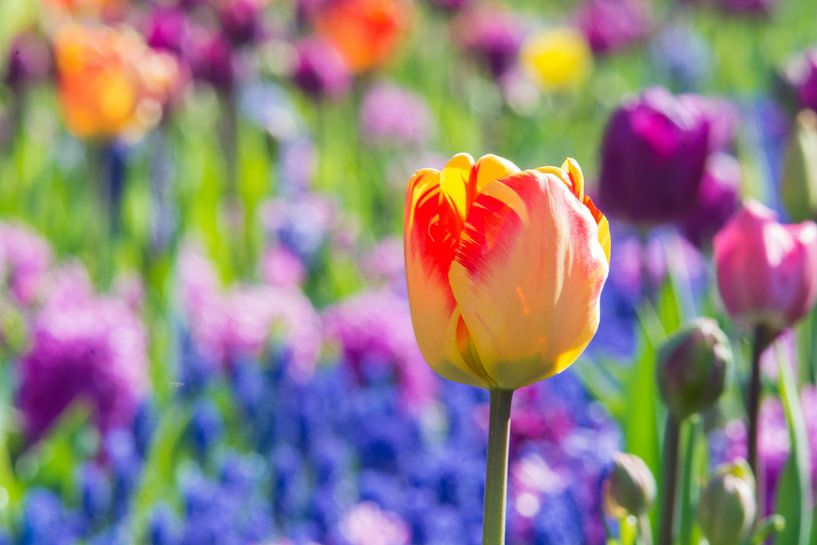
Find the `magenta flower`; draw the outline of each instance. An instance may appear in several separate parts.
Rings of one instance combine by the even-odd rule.
[[[806,108],[817,111],[817,49],[810,49],[794,57],[783,67],[782,76],[795,107],[797,111]]]
[[[518,56],[524,37],[523,26],[520,20],[510,12],[488,7],[478,7],[462,13],[455,22],[454,32],[457,43],[487,69],[490,75],[495,79],[499,79],[516,65]]]
[[[114,297],[94,295],[67,297],[65,291],[57,290],[34,319],[31,336],[31,348],[19,362],[19,386],[17,402],[23,416],[23,424],[27,438],[33,442],[41,438],[71,404],[79,401],[88,403],[98,428],[105,433],[119,426],[129,426],[141,399],[148,388],[147,334],[139,318],[126,303]]]
[[[710,125],[697,107],[674,96],[662,88],[652,88],[643,92],[638,98],[625,102],[612,114],[605,131],[601,152],[600,199],[606,212],[638,224],[652,224],[682,220],[695,206],[710,146]]]
[[[792,225],[778,223],[774,213],[759,203],[750,200],[715,237],[714,250],[719,290],[727,311],[734,317],[751,326],[764,326],[774,333],[778,333],[793,325],[810,311],[817,299],[817,224],[810,221]]]
[[[684,234],[697,248],[710,248],[715,235],[728,221],[740,206],[740,197],[739,192],[742,175],[739,162],[733,157],[724,153],[715,153],[710,155],[697,197],[697,201],[693,209],[684,220],[682,228]]]

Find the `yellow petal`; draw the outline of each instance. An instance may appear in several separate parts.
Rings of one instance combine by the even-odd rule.
[[[561,371],[571,364],[586,347],[598,327],[600,293],[608,272],[608,262],[599,239],[598,225],[590,211],[559,177],[534,171],[526,171],[489,184],[470,209],[449,275],[452,291],[480,364],[498,388],[517,388],[548,377]],[[524,203],[527,218],[513,210]],[[509,191],[517,196],[511,201],[500,196]],[[505,185],[508,190],[496,191],[493,184]]]
[[[460,153],[450,159],[441,172],[439,185],[445,198],[457,211],[460,217],[464,220],[472,197],[472,191],[469,187],[471,172],[474,162],[472,157],[466,153]]]
[[[489,183],[511,174],[520,172],[520,169],[513,163],[501,157],[491,154],[485,154],[476,163],[473,168],[476,178],[476,192],[480,194]]]

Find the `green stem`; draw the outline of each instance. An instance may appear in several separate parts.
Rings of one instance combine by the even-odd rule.
[[[664,471],[662,485],[662,499],[658,540],[658,545],[672,545],[673,530],[676,507],[676,495],[679,456],[680,422],[672,413],[668,413],[666,422],[664,443],[663,462]]]
[[[748,392],[747,408],[748,414],[748,462],[754,475],[757,488],[756,493],[758,504],[758,513],[763,513],[760,503],[762,499],[762,477],[760,463],[758,455],[759,427],[759,412],[761,389],[761,375],[760,360],[763,352],[768,344],[768,335],[764,327],[760,326],[754,330],[751,364],[751,374]]]
[[[505,532],[508,456],[511,404],[514,390],[492,390],[490,394],[490,413],[484,507],[483,532],[483,545],[505,545]]]
[[[653,545],[652,531],[649,518],[646,513],[638,517],[638,524],[640,541],[642,545]]]

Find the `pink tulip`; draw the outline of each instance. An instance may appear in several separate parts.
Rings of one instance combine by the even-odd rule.
[[[817,298],[817,224],[811,221],[786,226],[776,221],[775,213],[755,201],[749,201],[716,236],[714,246],[719,290],[726,308],[731,315],[751,326],[763,326],[773,333],[778,333],[794,324],[811,310]]]

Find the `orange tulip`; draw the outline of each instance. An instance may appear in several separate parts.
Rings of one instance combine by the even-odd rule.
[[[469,154],[458,154],[440,171],[426,168],[417,172],[408,184],[405,212],[404,246],[408,289],[412,320],[419,347],[430,366],[444,378],[488,389],[516,389],[561,372],[575,361],[593,337],[599,324],[599,298],[609,270],[610,225],[584,192],[584,181],[579,165],[570,158],[561,166],[522,171],[505,159],[489,154],[474,162]]]
[[[334,0],[316,14],[315,25],[317,32],[336,47],[352,71],[358,73],[366,71],[384,63],[391,56],[408,26],[412,15],[412,4],[407,0]]]
[[[59,96],[65,122],[73,133],[81,137],[110,137],[139,134],[156,123],[161,116],[162,106],[168,99],[178,80],[178,66],[172,56],[151,50],[138,33],[127,27],[114,27],[67,25],[57,32],[54,42],[55,55],[59,81]]]
[[[43,4],[46,9],[53,9],[58,16],[83,16],[95,18],[112,19],[120,16],[124,10],[125,6],[125,0],[43,0]]]

